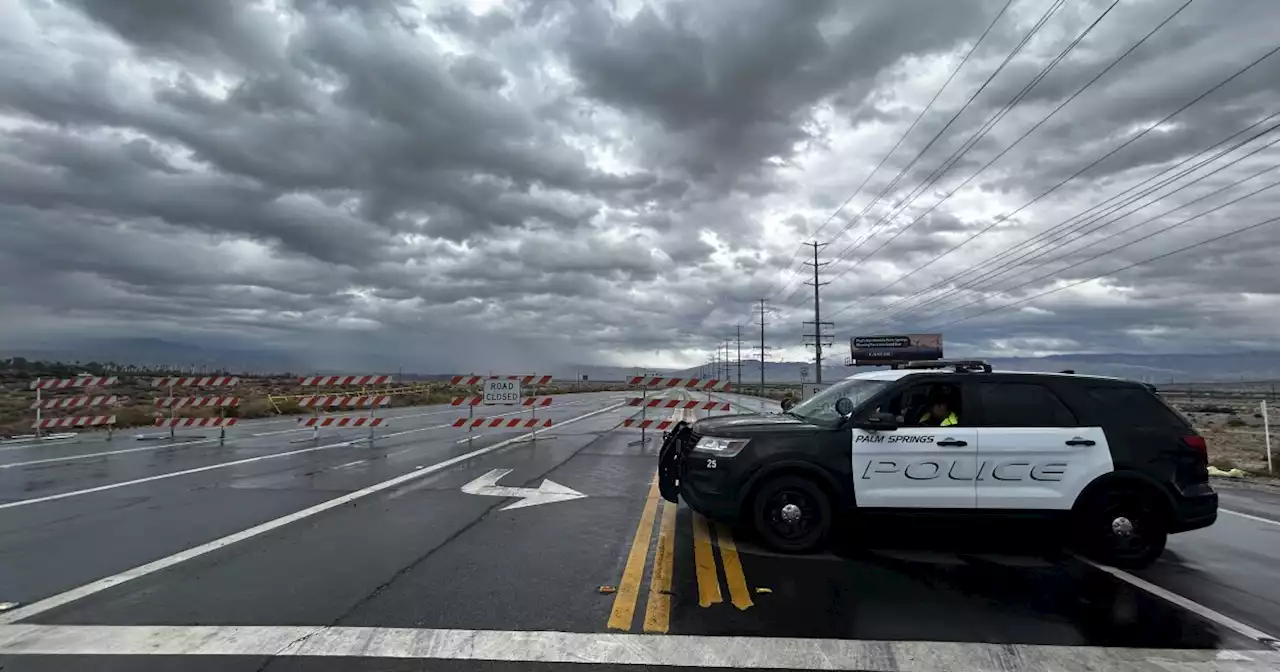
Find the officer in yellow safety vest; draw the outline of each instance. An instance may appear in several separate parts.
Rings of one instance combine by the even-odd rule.
[[[931,408],[919,420],[920,425],[942,427],[958,425],[958,416],[951,408],[949,396],[944,391],[931,395]]]

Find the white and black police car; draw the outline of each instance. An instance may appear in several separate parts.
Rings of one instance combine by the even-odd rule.
[[[1163,402],[1149,385],[1120,379],[1060,373],[997,372],[984,362],[917,362],[894,369],[858,373],[779,414],[729,415],[678,424],[664,439],[659,462],[660,492],[670,502],[682,497],[692,509],[712,519],[749,526],[769,546],[785,552],[812,552],[824,546],[837,516],[956,516],[981,515],[985,521],[1044,517],[1067,525],[1072,547],[1100,561],[1129,569],[1148,565],[1162,553],[1168,534],[1210,526],[1216,520],[1218,497],[1208,482],[1206,443],[1182,415]]]

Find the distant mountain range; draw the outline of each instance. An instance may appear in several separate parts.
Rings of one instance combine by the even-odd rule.
[[[29,359],[71,362],[107,361],[144,366],[176,365],[185,369],[220,369],[251,373],[341,373],[308,360],[304,351],[250,347],[236,348],[203,346],[154,338],[85,338],[73,343],[64,343],[54,348],[0,348],[0,358],[19,356]],[[1106,375],[1141,380],[1152,383],[1263,380],[1280,380],[1280,352],[1262,352],[1217,354],[1066,354],[1041,357],[987,358],[996,368],[1010,370],[1056,371],[1070,369],[1083,374]],[[585,375],[591,381],[619,380],[641,373],[661,373],[674,376],[707,377],[714,373],[709,366],[675,370],[653,368],[586,365],[566,365],[523,373],[549,373],[563,379],[580,379]],[[801,382],[801,368],[807,368],[810,382],[816,378],[811,362],[765,362],[764,373],[767,382]],[[760,381],[759,360],[743,360],[741,381],[750,383]],[[824,366],[823,379],[827,382],[841,379],[860,369],[841,366]],[[435,377],[464,372],[403,371],[406,377]],[[737,381],[737,366],[730,365],[730,380]]]

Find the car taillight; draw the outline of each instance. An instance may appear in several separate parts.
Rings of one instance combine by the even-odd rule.
[[[1184,444],[1195,449],[1207,458],[1207,443],[1203,436],[1197,435],[1185,435],[1181,437]]]

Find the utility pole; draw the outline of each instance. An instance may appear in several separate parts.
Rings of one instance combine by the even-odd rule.
[[[742,380],[742,350],[741,325],[737,325],[737,356],[736,360],[737,376],[736,384],[740,389]]]
[[[813,282],[806,281],[803,283],[814,287],[814,322],[803,322],[806,328],[812,325],[812,332],[804,334],[805,339],[812,339],[812,342],[805,341],[805,346],[811,346],[815,348],[815,383],[822,384],[823,345],[832,345],[832,334],[824,332],[823,328],[833,326],[832,322],[825,322],[821,321],[820,304],[820,287],[829,284],[829,282],[821,282],[819,274],[821,268],[831,262],[819,262],[819,250],[828,244],[815,241],[805,244],[813,247],[813,261],[803,263],[813,267]]]
[[[765,379],[765,364],[768,348],[765,343],[765,327],[767,323],[765,319],[766,303],[767,299],[759,298],[760,328],[760,344],[759,348],[760,368],[760,394],[764,395]]]

